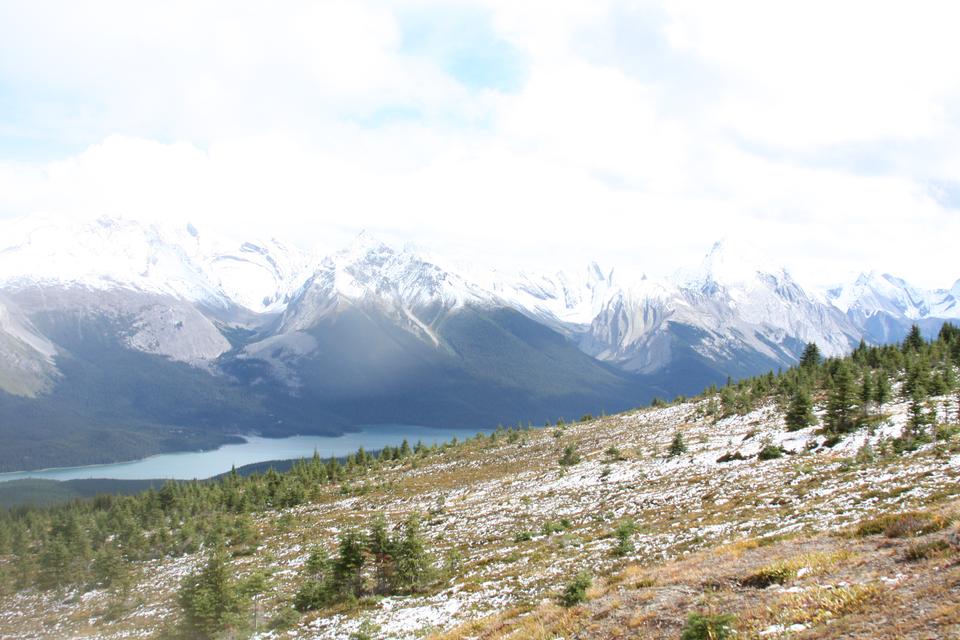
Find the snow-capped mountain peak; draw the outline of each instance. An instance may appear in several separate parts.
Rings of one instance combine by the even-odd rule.
[[[878,312],[882,312],[907,318],[913,320],[925,317],[931,312],[927,294],[911,286],[902,279],[886,273],[882,274],[872,271],[867,273],[861,273],[853,283],[832,289],[828,293],[828,297],[833,305],[848,314],[852,312],[870,316]]]
[[[182,225],[142,222],[124,218],[103,216],[87,220],[67,220],[35,216],[4,225],[0,250],[0,285],[21,288],[37,284],[84,288],[94,290],[128,289],[140,292],[163,295],[220,308],[236,304],[258,312],[274,310],[283,302],[283,295],[303,270],[307,260],[300,252],[274,240],[235,242],[205,234],[191,223]]]
[[[695,268],[679,270],[673,279],[681,286],[686,289],[706,291],[718,287],[732,288],[739,287],[753,288],[760,276],[771,276],[778,279],[786,278],[786,271],[781,267],[772,267],[772,261],[759,249],[755,246],[739,240],[733,240],[724,238],[714,243],[699,265]]]

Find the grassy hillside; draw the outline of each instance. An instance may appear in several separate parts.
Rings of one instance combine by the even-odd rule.
[[[673,404],[540,429],[505,430],[439,449],[391,449],[380,459],[352,456],[345,466],[310,460],[287,472],[167,488],[142,496],[14,514],[0,521],[4,594],[0,598],[0,637],[122,637],[135,633],[167,637],[186,633],[190,598],[219,565],[231,606],[217,621],[227,638],[258,632],[264,637],[477,638],[710,638],[735,629],[737,638],[909,638],[952,637],[960,623],[960,595],[950,586],[960,578],[955,520],[960,508],[960,431],[952,359],[960,342],[950,331],[935,343],[860,350],[845,361],[810,362],[802,369],[761,377]],[[380,568],[399,569],[373,551],[377,517],[382,516],[390,536],[399,536],[412,513],[420,517],[420,539],[432,561],[411,588],[381,588]],[[843,399],[840,388],[847,377],[855,387],[883,373],[892,386],[886,401]],[[803,391],[813,400],[813,424],[788,426],[784,415]],[[54,550],[77,545],[75,538],[86,539],[90,562],[68,553],[66,565]],[[329,586],[333,591],[311,600],[302,594]],[[104,557],[126,558],[112,573]],[[210,564],[214,548],[222,548],[221,565]],[[352,556],[357,573],[342,572]]]

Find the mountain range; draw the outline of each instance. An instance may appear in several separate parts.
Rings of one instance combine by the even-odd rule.
[[[530,274],[465,267],[425,252],[391,247],[364,233],[341,251],[319,256],[273,239],[236,242],[206,235],[192,225],[172,226],[114,218],[67,222],[35,216],[4,224],[0,241],[0,438],[7,445],[0,454],[0,471],[113,461],[161,452],[219,445],[246,431],[278,436],[299,433],[335,434],[359,425],[391,422],[480,427],[620,410],[648,402],[652,397],[694,393],[709,384],[794,364],[805,343],[815,341],[826,355],[841,355],[859,342],[897,341],[915,322],[930,334],[945,320],[960,318],[960,280],[949,290],[922,291],[891,275],[865,274],[853,282],[824,291],[809,290],[748,247],[726,241],[714,244],[700,264],[665,278],[624,278],[593,263],[578,273]]]

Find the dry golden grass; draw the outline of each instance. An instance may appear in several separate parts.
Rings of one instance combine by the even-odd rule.
[[[477,621],[467,623],[447,632],[428,636],[428,640],[464,640],[468,639],[485,640],[550,640],[573,633],[583,626],[585,611],[582,607],[564,608],[552,603],[545,603],[530,611],[513,610]]]
[[[742,579],[740,583],[746,586],[762,588],[775,584],[784,584],[797,578],[802,573],[804,577],[818,575],[841,562],[850,558],[854,554],[846,549],[828,552],[815,552],[771,563],[763,567]]]
[[[859,612],[869,605],[875,604],[887,588],[877,582],[844,586],[815,586],[801,593],[788,595],[774,610],[772,615],[779,623],[784,625],[801,624],[815,626],[845,615]]]

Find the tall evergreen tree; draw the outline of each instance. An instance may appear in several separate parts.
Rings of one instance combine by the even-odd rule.
[[[915,323],[911,328],[902,345],[902,350],[905,352],[917,352],[921,351],[925,343],[919,328]]]
[[[393,590],[397,592],[405,592],[416,591],[422,588],[432,575],[432,566],[430,558],[426,551],[426,545],[421,533],[419,517],[415,514],[409,517],[405,523],[402,536],[392,544],[394,551],[394,571],[391,579]]]
[[[367,547],[373,559],[377,592],[382,594],[389,593],[393,571],[394,550],[393,543],[389,536],[384,518],[380,515],[374,519],[368,532]]]
[[[849,365],[842,360],[838,365],[832,377],[832,387],[829,392],[825,420],[826,429],[835,436],[855,430],[856,424],[854,417],[855,407],[854,379]]]
[[[932,418],[926,409],[925,402],[925,395],[918,389],[913,392],[908,407],[908,424],[912,436],[917,437],[922,437],[925,433],[925,429],[928,424],[932,422]]]
[[[861,413],[865,418],[868,414],[869,406],[873,401],[875,393],[874,392],[874,382],[870,371],[868,368],[864,373],[860,389],[860,393],[859,397]]]
[[[808,389],[798,384],[791,398],[785,417],[786,426],[789,431],[796,431],[804,428],[814,423],[813,406]]]
[[[801,368],[808,371],[815,370],[817,366],[819,366],[821,359],[821,353],[816,343],[810,342],[805,347],[799,363]]]
[[[356,531],[348,531],[340,536],[338,555],[333,568],[334,590],[342,596],[355,597],[360,596],[363,590],[364,542],[363,537]]]
[[[890,382],[885,372],[881,370],[877,374],[874,387],[874,400],[876,404],[878,412],[882,412],[883,405],[891,399],[892,392]]]

